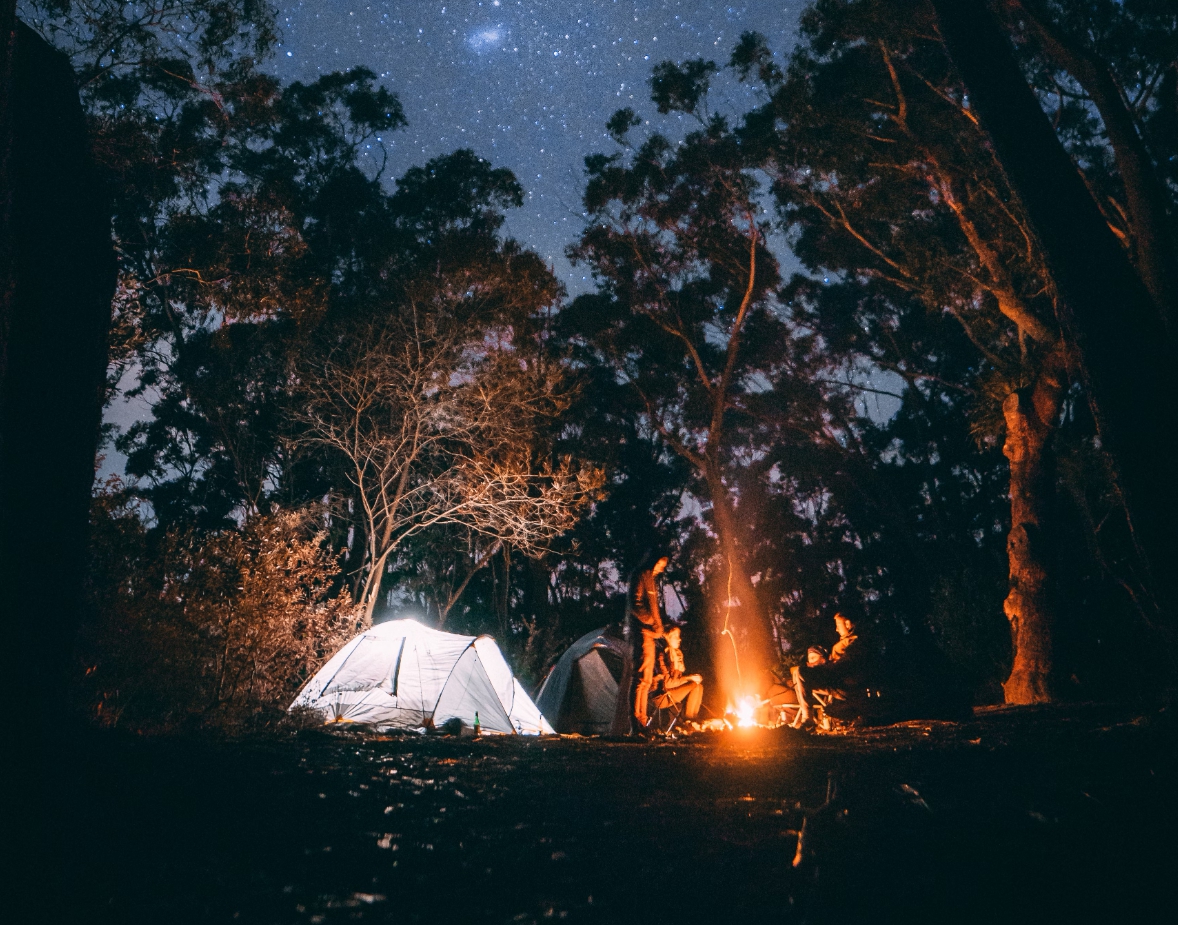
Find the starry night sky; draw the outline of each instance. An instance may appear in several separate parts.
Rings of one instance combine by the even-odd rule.
[[[782,59],[792,49],[797,20],[808,0],[722,4],[696,0],[506,0],[307,0],[279,6],[282,42],[270,67],[284,81],[311,81],[323,74],[359,65],[370,68],[400,98],[410,125],[385,139],[389,156],[384,176],[391,182],[412,166],[463,147],[515,173],[528,194],[523,208],[508,213],[505,232],[538,252],[553,267],[572,296],[592,288],[585,269],[571,266],[563,254],[582,229],[583,160],[586,154],[618,150],[603,128],[612,112],[631,106],[657,130],[673,138],[697,127],[689,117],[659,116],[649,98],[649,72],[659,61],[704,58],[725,65],[741,32],[759,31]],[[737,117],[759,101],[755,91],[723,74],[713,81],[710,109]],[[150,414],[150,396],[128,399],[122,396],[107,407],[106,420],[122,428]],[[108,446],[100,475],[123,471],[124,456]],[[797,266],[785,252],[786,274]]]
[[[740,33],[751,30],[764,34],[779,57],[789,53],[803,0],[724,5],[697,0],[420,0],[308,0],[279,7],[283,39],[274,68],[281,79],[309,81],[322,74],[362,64],[376,73],[401,101],[410,125],[388,138],[390,159],[385,176],[395,178],[414,165],[464,146],[516,174],[528,195],[524,208],[509,213],[506,232],[531,247],[552,264],[572,294],[586,289],[589,282],[564,259],[563,252],[582,230],[583,157],[592,152],[617,150],[603,128],[613,111],[629,105],[659,130],[673,136],[694,127],[657,114],[649,99],[649,75],[655,63],[701,57],[725,64]],[[722,77],[709,101],[713,110],[739,114],[755,103],[754,91]]]

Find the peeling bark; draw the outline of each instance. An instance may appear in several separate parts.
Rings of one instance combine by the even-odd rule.
[[[1054,527],[1055,465],[1051,443],[1060,415],[1066,383],[1065,350],[1061,342],[1044,361],[1042,372],[1030,387],[1010,393],[1003,406],[1007,432],[1003,450],[1010,466],[1011,527],[1007,543],[1010,586],[1003,608],[1010,623],[1014,658],[1010,674],[1003,686],[1007,703],[1025,704],[1050,701],[1055,613],[1051,577],[1055,544]]]

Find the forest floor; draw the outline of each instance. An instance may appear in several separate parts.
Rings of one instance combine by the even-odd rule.
[[[318,729],[256,741],[142,737],[94,732],[71,745],[72,783],[63,798],[64,892],[78,921],[315,923],[370,922],[1041,922],[1135,921],[1169,918],[1178,899],[1178,728],[1172,710],[1075,706],[986,711],[967,723],[913,723],[834,736],[752,729],[648,742],[579,738],[388,736]]]

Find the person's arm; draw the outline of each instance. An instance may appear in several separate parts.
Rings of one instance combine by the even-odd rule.
[[[820,688],[836,685],[841,674],[842,668],[842,663],[826,662],[818,665],[805,667],[801,669],[807,687],[811,689]]]

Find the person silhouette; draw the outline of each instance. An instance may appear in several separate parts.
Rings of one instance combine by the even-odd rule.
[[[627,601],[627,620],[626,631],[632,648],[634,681],[631,693],[632,717],[640,732],[648,726],[647,704],[653,681],[656,662],[656,643],[664,634],[658,579],[669,563],[669,557],[662,549],[651,549],[644,554],[629,583]]]
[[[660,677],[662,682],[662,692],[654,699],[657,707],[664,709],[686,700],[684,714],[687,719],[694,719],[700,708],[704,692],[703,679],[700,674],[685,674],[685,663],[681,647],[681,629],[677,626],[672,626],[664,632],[665,649],[659,656]]]

